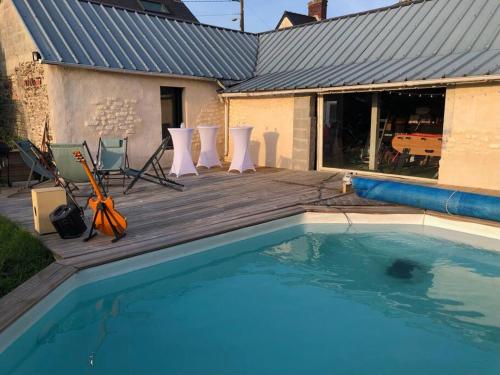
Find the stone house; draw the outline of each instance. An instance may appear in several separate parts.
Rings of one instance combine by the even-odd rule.
[[[327,8],[328,0],[312,0],[308,2],[308,15],[289,11],[285,11],[279,21],[275,29],[277,30],[281,29],[305,24],[325,20],[327,17]]]
[[[192,127],[202,124],[224,125],[224,104],[218,93],[223,79],[238,81],[251,77],[257,46],[256,36],[113,6],[101,3],[71,0],[57,2],[4,0],[0,5],[0,64],[3,90],[2,111],[2,128],[10,127],[18,137],[27,137],[39,144],[42,138],[45,120],[49,119],[50,136],[54,142],[79,142],[86,140],[95,150],[99,136],[128,136],[130,157],[133,163],[141,163],[157,147],[169,126],[178,126],[183,122]],[[222,155],[224,129],[219,132]]]
[[[0,62],[4,91],[3,107],[17,107],[5,117],[18,134],[39,141],[44,120],[48,115],[51,134],[55,142],[79,142],[85,139],[94,147],[99,136],[129,136],[131,161],[135,164],[146,158],[163,137],[167,128],[185,122],[188,127],[209,123],[220,125],[219,142],[221,156],[231,157],[230,126],[249,124],[254,126],[251,149],[255,164],[276,167],[390,175],[454,185],[500,190],[500,34],[498,28],[500,13],[497,0],[415,0],[388,7],[258,34],[246,33],[79,0],[3,0],[0,6]],[[193,150],[196,158],[198,142],[194,139]]]
[[[254,152],[264,164],[288,168],[304,168],[375,175],[388,175],[443,184],[500,190],[500,35],[497,28],[500,23],[500,10],[498,0],[415,0],[400,2],[392,6],[259,34],[259,51],[254,77],[224,90],[220,95],[229,101],[229,126],[244,122],[256,125],[256,137],[262,132],[260,144]],[[273,143],[279,143],[279,153],[274,152]]]

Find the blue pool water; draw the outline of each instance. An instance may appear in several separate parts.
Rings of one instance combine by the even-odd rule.
[[[438,235],[429,235],[419,227],[356,226],[340,231],[336,225],[314,224],[306,226],[299,225],[89,284],[74,290],[32,326],[0,355],[0,374],[107,374],[180,374],[184,375],[209,374],[379,374],[500,374],[500,255],[443,239]]]

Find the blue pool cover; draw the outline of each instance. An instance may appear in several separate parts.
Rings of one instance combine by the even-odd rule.
[[[392,181],[372,179],[361,177],[353,177],[353,188],[360,197],[411,206],[456,215],[466,216],[489,220],[500,221],[500,197],[491,196],[441,188]]]

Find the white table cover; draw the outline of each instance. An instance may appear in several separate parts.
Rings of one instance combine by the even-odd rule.
[[[241,173],[245,171],[250,169],[254,171],[256,170],[252,162],[249,149],[251,133],[254,127],[247,126],[241,127],[233,127],[229,129],[231,136],[233,140],[233,156],[231,164],[228,171],[237,170]]]
[[[194,174],[199,175],[192,160],[191,153],[192,136],[194,129],[190,128],[169,128],[173,143],[174,149],[174,156],[172,165],[169,174],[175,174],[177,177],[188,174]]]
[[[216,141],[218,126],[198,126],[199,136],[200,136],[201,148],[198,162],[197,167],[203,166],[209,168],[216,166],[222,166],[219,156],[217,152]]]

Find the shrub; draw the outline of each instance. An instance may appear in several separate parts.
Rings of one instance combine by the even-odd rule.
[[[43,243],[24,229],[4,217],[0,216],[0,298],[21,284],[54,261],[51,253]]]

